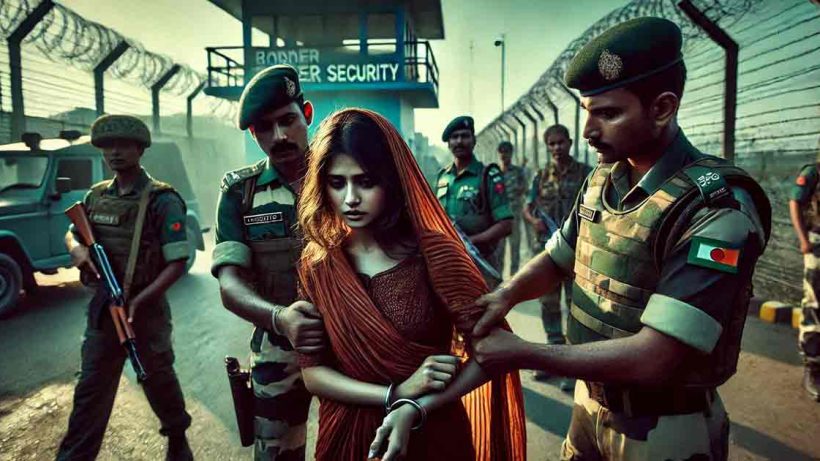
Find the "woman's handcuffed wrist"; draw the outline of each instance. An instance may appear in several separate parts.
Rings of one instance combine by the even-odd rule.
[[[411,405],[415,408],[419,415],[419,422],[410,429],[414,430],[418,429],[423,426],[426,421],[427,417],[427,413],[423,406],[422,406],[416,401],[412,399],[406,399],[397,399],[390,407],[389,411],[391,412],[405,404]]]

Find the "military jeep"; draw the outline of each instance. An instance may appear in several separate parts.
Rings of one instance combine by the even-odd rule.
[[[65,246],[64,238],[70,222],[63,211],[74,202],[81,201],[92,185],[113,175],[104,162],[100,151],[90,144],[90,138],[75,131],[61,132],[61,138],[41,139],[35,132],[24,135],[25,142],[0,145],[0,318],[12,312],[22,292],[32,293],[38,288],[33,273],[55,274],[58,268],[71,266],[70,256]],[[179,149],[172,141],[156,140],[145,152],[141,163],[154,178],[174,185],[187,203],[187,231],[190,247],[186,270],[194,263],[197,250],[204,250],[203,232],[209,230],[200,228],[199,205],[194,195],[184,167]]]

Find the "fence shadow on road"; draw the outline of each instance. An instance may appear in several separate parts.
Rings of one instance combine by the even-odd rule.
[[[730,439],[733,445],[739,446],[765,459],[799,461],[816,459],[809,455],[791,447],[773,438],[750,427],[737,423],[731,423]]]

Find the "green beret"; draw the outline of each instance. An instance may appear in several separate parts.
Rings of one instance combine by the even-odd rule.
[[[497,149],[498,152],[512,152],[513,150],[513,145],[511,142],[507,141],[501,141],[498,146]]]
[[[280,64],[266,68],[255,75],[246,85],[240,98],[237,123],[239,129],[244,130],[248,128],[258,116],[264,112],[280,108],[300,98],[302,94],[297,70],[289,65]]]
[[[127,115],[103,115],[96,119],[91,126],[91,143],[97,147],[102,147],[111,141],[116,140],[130,140],[138,142],[145,148],[151,146],[151,136],[148,128],[144,122],[135,117]]]
[[[468,116],[458,116],[451,121],[446,127],[442,135],[442,141],[447,143],[452,132],[457,130],[464,129],[469,129],[473,135],[475,134],[474,127],[474,121],[472,117]]]
[[[609,29],[586,44],[575,56],[569,64],[564,80],[568,87],[578,89],[582,96],[591,96],[627,85],[663,71],[682,61],[681,47],[682,43],[681,31],[676,24],[668,20],[654,17],[641,17],[624,22]]]

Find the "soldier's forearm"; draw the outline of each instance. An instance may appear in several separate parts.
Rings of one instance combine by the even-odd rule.
[[[511,233],[513,221],[512,219],[507,219],[496,223],[487,230],[469,237],[474,244],[480,244],[493,243],[497,242]]]
[[[808,237],[799,203],[794,200],[789,200],[789,207],[791,222],[797,236],[800,241],[808,241]]]
[[[177,260],[169,263],[147,287],[138,294],[141,296],[150,299],[157,299],[163,295],[185,272],[185,260]]]
[[[645,326],[639,333],[630,337],[595,342],[577,345],[550,345],[529,343],[527,348],[519,352],[513,360],[520,368],[544,370],[553,374],[581,379],[588,381],[645,385],[659,384],[664,381],[690,351],[690,347],[668,336]]]
[[[556,289],[565,276],[563,274],[546,252],[541,252],[529,261],[510,279],[502,284],[500,289],[506,290],[512,301],[512,305],[531,299],[536,298],[546,293]]]
[[[279,307],[263,299],[241,273],[238,266],[225,266],[219,269],[218,277],[221,297],[224,307],[241,318],[267,330],[272,332],[272,316],[273,310]]]

